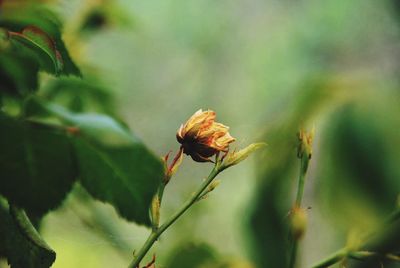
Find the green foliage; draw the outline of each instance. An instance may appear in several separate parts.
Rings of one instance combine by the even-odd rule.
[[[76,154],[80,179],[83,185],[94,197],[112,204],[126,219],[149,225],[150,221],[148,211],[152,198],[162,179],[164,167],[161,160],[148,151],[146,147],[123,126],[111,118],[103,115],[91,114],[71,114],[61,107],[53,105],[46,105],[49,110],[68,124],[76,128],[73,142]]]
[[[10,40],[15,42],[21,44],[31,50],[36,57],[35,57],[40,64],[41,68],[45,70],[50,73],[53,73],[57,75],[62,71],[63,67],[63,63],[60,52],[56,49],[54,40],[43,31],[41,29],[34,26],[28,26],[23,29],[21,33],[13,32],[9,32]]]
[[[314,114],[323,114],[327,119],[322,132],[321,145],[317,145],[317,157],[313,156],[312,164],[317,160],[316,205],[325,209],[325,219],[335,226],[336,239],[344,246],[354,247],[358,250],[366,250],[380,253],[371,258],[354,261],[349,261],[349,267],[377,267],[382,263],[388,267],[397,267],[392,260],[385,259],[385,253],[399,251],[398,217],[392,224],[381,224],[396,207],[399,185],[398,179],[399,174],[397,161],[399,148],[398,135],[399,118],[386,116],[394,112],[398,113],[398,99],[388,97],[392,94],[372,95],[370,91],[365,90],[364,96],[342,98],[344,91],[338,90],[332,94],[328,94],[329,80],[325,82],[314,84],[295,101],[297,104],[289,114],[293,115],[281,120],[281,124],[269,128],[266,140],[270,144],[269,151],[272,158],[262,159],[269,164],[261,170],[261,185],[258,189],[251,221],[251,229],[253,233],[254,257],[259,267],[287,267],[288,232],[287,223],[291,200],[290,189],[293,185],[288,181],[297,175],[290,170],[297,165],[293,162],[295,155],[294,145],[287,142],[295,139],[285,134],[295,132],[299,127],[296,122],[309,121]],[[330,103],[335,105],[334,113],[316,113],[318,106],[329,107]],[[354,232],[354,240],[340,240],[350,232]],[[314,229],[309,229],[310,236],[317,235]],[[309,215],[313,213],[314,206]]]
[[[9,264],[14,268],[43,268],[50,267],[55,260],[56,256],[55,252],[42,239],[33,226],[24,211],[16,207],[12,207],[8,208],[4,201],[0,199],[0,256],[7,256]]]
[[[31,223],[32,219],[39,221],[46,213],[58,208],[72,188],[73,184],[78,180],[94,198],[112,204],[125,219],[141,224],[150,225],[149,210],[151,200],[158,187],[164,172],[161,159],[151,153],[145,145],[131,133],[124,123],[106,115],[82,112],[95,110],[115,115],[111,96],[94,75],[88,80],[82,80],[80,71],[72,60],[61,37],[61,23],[53,12],[41,5],[22,1],[15,4],[7,2],[1,5],[0,30],[0,94],[2,101],[0,116],[0,193],[1,200],[0,215],[0,253],[7,258],[12,267],[50,267],[55,259],[55,254],[40,237]],[[75,75],[77,78],[53,78],[41,79],[40,70],[53,75]],[[50,101],[58,102],[79,113],[75,113],[55,104]],[[51,81],[40,90],[39,83]]]
[[[37,89],[38,85],[38,78],[39,64],[34,60],[30,57],[26,57],[20,54],[15,51],[10,51],[7,53],[0,53],[0,92],[5,93],[9,95],[16,96],[23,96]]]
[[[164,168],[160,158],[154,156],[138,138],[132,135],[128,129],[110,117],[97,114],[78,114],[72,113],[60,106],[31,99],[27,105],[27,111],[34,113],[48,113],[60,119],[66,127],[66,132],[70,132],[78,169],[79,177],[82,184],[95,198],[111,203],[120,213],[124,218],[143,224],[150,225],[150,220],[148,210],[151,200],[159,185],[163,176]]]
[[[54,79],[49,79],[48,83],[43,87],[41,89],[41,96],[46,99],[63,106],[74,112],[98,112],[110,115],[114,115],[116,110],[114,103],[114,99],[109,89],[105,87],[95,74],[90,75],[86,74],[84,79],[73,77],[62,77]]]
[[[80,253],[74,266],[89,266],[93,255],[104,268],[115,260],[91,241],[89,250],[81,250],[88,239],[74,223],[81,220],[88,229],[96,231],[113,244],[123,240],[122,247],[115,247],[124,261],[132,257],[131,247],[143,236],[128,232],[137,227],[109,215],[109,207],[99,205],[98,200],[111,204],[122,217],[136,223],[149,225],[148,208],[164,171],[160,161],[126,126],[117,113],[129,111],[133,128],[146,127],[139,132],[150,134],[146,139],[154,142],[151,146],[172,145],[171,135],[180,122],[178,114],[200,107],[216,109],[229,123],[240,147],[244,136],[263,133],[268,146],[264,157],[256,164],[258,182],[255,188],[248,168],[237,171],[219,200],[211,196],[205,221],[219,217],[209,230],[202,229],[204,213],[192,213],[188,221],[179,221],[185,231],[167,237],[158,253],[156,266],[179,267],[286,267],[288,258],[289,218],[300,163],[296,156],[296,132],[302,127],[308,129],[316,122],[317,138],[308,178],[316,184],[306,184],[304,210],[308,205],[308,229],[300,245],[305,253],[298,261],[304,267],[337,247],[346,246],[346,237],[351,229],[361,230],[362,249],[383,254],[364,261],[347,260],[347,267],[395,267],[399,266],[381,258],[388,252],[399,254],[399,223],[381,224],[396,206],[400,173],[398,162],[400,143],[398,136],[400,107],[398,89],[398,24],[393,24],[394,1],[359,0],[355,1],[255,1],[245,7],[229,1],[214,2],[150,1],[64,1],[0,0],[0,255],[5,257],[13,267],[50,267],[56,256],[32,226],[48,212],[68,208],[46,218],[43,230],[54,248],[68,254],[68,248]],[[173,195],[162,208],[161,215],[168,214],[180,199],[177,188],[189,186],[194,169],[180,173],[186,179],[172,181]],[[244,246],[237,233],[230,234],[232,239],[220,239],[220,232],[236,231],[247,213],[251,215],[246,225],[250,240]],[[76,213],[84,201],[64,202],[71,190],[85,187],[87,211]],[[226,263],[207,245],[185,243],[199,237],[219,246],[230,256]],[[103,81],[112,82],[112,88],[124,93],[117,108],[114,104],[113,93]],[[73,234],[80,237],[78,243],[60,242],[62,236]],[[132,17],[136,18],[134,29],[114,29],[128,24]],[[303,78],[310,75],[321,79],[302,86]],[[251,209],[246,209],[251,188],[255,190]],[[54,228],[53,221],[60,213],[65,221]],[[253,263],[237,261],[246,256],[246,249]],[[61,256],[54,266],[62,266],[65,259]],[[182,244],[167,254],[178,240]],[[234,240],[238,244],[224,246]],[[102,61],[103,66],[92,66]]]
[[[0,128],[7,131],[0,131],[0,146],[2,149],[0,152],[0,193],[9,199],[9,201],[25,209],[32,215],[40,216],[48,211],[57,207],[62,201],[71,188],[77,174],[72,154],[72,148],[66,135],[58,129],[39,124],[36,124],[2,114],[0,116]]]
[[[398,252],[400,249],[399,240],[400,242],[400,228],[399,215],[397,215],[396,221],[390,222],[392,224],[386,224],[367,241],[363,247],[365,249],[371,252],[376,252],[380,253],[384,256],[387,252]],[[384,267],[399,267],[399,265],[394,262],[384,258],[378,255],[379,256],[362,261],[355,262],[351,267],[354,268],[373,268],[378,267],[384,265]]]
[[[28,31],[28,35],[17,39],[32,48],[34,48],[36,53],[40,53],[41,52],[36,50],[38,44],[40,49],[50,57],[54,64],[53,68],[47,65],[42,66],[47,71],[58,74],[72,75],[81,76],[81,72],[71,58],[66,48],[61,36],[61,23],[56,15],[51,11],[42,5],[22,2],[18,5],[5,5],[2,8],[2,15],[0,18],[0,26],[12,32],[21,32],[28,27],[33,26],[38,29],[40,33],[33,33]],[[43,62],[45,61],[45,57],[39,56],[39,60]],[[63,65],[61,69],[60,67],[61,61]],[[48,43],[50,37],[51,42]],[[24,40],[28,38],[31,40]]]
[[[324,151],[320,158],[321,162],[319,172],[324,177],[324,181],[319,182],[321,191],[318,196],[332,215],[331,219],[339,226],[345,230],[356,227],[362,230],[367,230],[379,223],[393,210],[397,201],[399,185],[398,176],[400,175],[397,166],[397,153],[400,148],[397,139],[397,130],[400,125],[398,117],[386,117],[389,112],[398,111],[398,107],[394,101],[389,99],[385,95],[372,99],[368,94],[341,107],[330,119],[330,123],[324,133],[323,147]],[[365,108],[366,107],[373,108],[373,112]]]
[[[61,25],[54,14],[48,10],[38,5],[20,4],[23,6],[17,5],[5,5],[2,9],[2,15],[0,18],[0,29],[1,33],[0,48],[0,77],[2,82],[0,86],[1,92],[13,95],[22,96],[38,89],[38,73],[39,69],[57,75],[61,74],[81,76],[80,72],[70,57],[61,38]]]

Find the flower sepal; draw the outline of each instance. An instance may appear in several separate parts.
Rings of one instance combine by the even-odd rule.
[[[236,165],[247,158],[250,154],[261,148],[265,147],[268,144],[264,143],[253,143],[238,151],[228,152],[226,156],[221,158],[221,163],[219,168],[221,171],[225,169],[234,165]]]

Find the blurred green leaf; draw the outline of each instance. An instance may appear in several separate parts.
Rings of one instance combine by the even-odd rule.
[[[36,230],[23,210],[15,207],[11,207],[8,209],[4,201],[0,199],[0,256],[5,256],[12,268],[49,268],[55,260],[56,256],[55,252],[49,247]]]
[[[201,268],[210,267],[210,265],[216,263],[217,259],[216,254],[212,248],[205,244],[196,244],[190,243],[192,244],[187,244],[175,249],[174,252],[167,262],[165,268],[187,267],[196,268]]]
[[[378,255],[368,259],[360,261],[353,261],[349,263],[349,267],[354,268],[367,268],[384,267],[391,268],[400,267],[398,261],[389,260],[384,256],[389,253],[397,256],[400,249],[400,221],[397,217],[397,220],[388,224],[386,224],[377,232],[371,237],[368,240],[362,248],[364,250],[376,253],[380,253],[381,256]]]
[[[71,113],[60,106],[45,104],[48,110],[72,127],[73,139],[79,170],[79,176],[82,184],[93,197],[112,204],[124,218],[142,224],[150,225],[149,208],[153,197],[160,183],[164,173],[164,169],[161,159],[151,153],[145,145],[126,128],[110,117],[97,114],[77,114]]]
[[[61,30],[62,26],[57,16],[42,4],[26,2],[24,3],[20,3],[16,5],[9,4],[2,7],[2,13],[0,17],[0,26],[14,32],[22,32],[27,26],[33,26],[40,29],[48,35],[55,42],[55,48],[59,53],[63,63],[61,74],[69,75],[82,76],[80,71],[71,58],[62,39]]]
[[[39,216],[56,207],[60,204],[70,190],[77,174],[72,155],[72,148],[69,141],[64,132],[55,129],[47,126],[31,123],[0,114],[0,158],[0,193],[4,195],[11,202],[26,209],[28,213]]]
[[[10,39],[13,41],[19,42],[33,51],[37,57],[38,61],[43,69],[49,72],[57,75],[62,71],[63,67],[63,63],[60,52],[56,48],[55,42],[49,35],[39,28],[34,26],[29,26],[24,28],[21,33],[13,32],[9,32]]]
[[[34,60],[28,57],[28,58],[14,52],[10,51],[0,51],[0,81],[1,79],[0,87],[0,91],[7,94],[15,96],[23,96],[30,92],[36,90],[38,86],[38,75],[39,67],[38,63]]]
[[[115,111],[114,99],[111,93],[102,83],[98,78],[89,75],[85,75],[85,79],[81,79],[73,77],[62,77],[49,80],[45,87],[41,88],[41,96],[51,101],[66,107],[70,110],[76,112],[98,112],[105,113],[109,115],[114,115]]]
[[[400,121],[397,117],[387,118],[387,113],[399,111],[393,106],[387,104],[391,102],[380,103],[376,95],[373,100],[362,98],[339,109],[330,120],[329,127],[324,131],[323,153],[321,157],[321,163],[319,172],[324,179],[320,184],[319,198],[330,212],[331,219],[345,230],[349,228],[359,228],[363,231],[367,231],[381,221],[395,206],[400,187],[398,167],[392,164],[398,161],[398,153],[397,130],[400,126]]]
[[[382,253],[383,256],[388,253],[394,254],[398,254],[400,250],[400,220],[398,216],[397,219],[394,221],[384,225],[381,229],[368,240],[363,249],[368,251]],[[370,268],[377,267],[381,263],[386,267],[399,267],[400,265],[398,262],[391,261],[386,258],[379,259],[373,258],[362,263],[358,263],[353,267],[360,268]],[[399,214],[397,211],[397,215]]]

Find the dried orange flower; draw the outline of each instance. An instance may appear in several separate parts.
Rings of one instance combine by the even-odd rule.
[[[204,111],[200,109],[188,119],[188,121],[179,128],[176,136],[179,143],[181,143],[184,153],[191,156],[194,161],[201,162],[212,162],[211,157],[219,152],[227,152],[230,143],[236,140],[228,133],[229,127],[222,124],[215,122],[216,114],[215,112],[210,110]]]

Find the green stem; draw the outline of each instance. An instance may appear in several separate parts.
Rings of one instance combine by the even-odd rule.
[[[300,207],[301,205],[304,189],[305,181],[305,177],[308,167],[309,160],[307,156],[303,156],[301,159],[300,172],[298,184],[298,186],[296,198],[296,204],[295,202],[296,207]]]
[[[134,259],[129,266],[129,268],[137,268],[144,257],[152,246],[158,239],[163,232],[169,227],[195,203],[203,192],[218,174],[221,170],[218,169],[217,164],[211,172],[205,181],[201,185],[195,193],[184,203],[180,209],[167,220],[158,228],[152,231],[148,238],[142,247],[134,258]]]
[[[289,267],[291,268],[295,267],[296,257],[297,253],[298,241],[294,239],[293,239],[290,256],[290,260]]]
[[[348,251],[344,248],[338,251],[320,262],[311,267],[314,268],[326,268],[347,257],[350,258],[361,261],[364,260],[374,257],[384,258],[389,260],[396,261],[400,261],[400,259],[397,255],[391,254],[384,254],[375,252],[365,251]]]
[[[382,257],[382,254],[380,254],[375,252],[365,251],[357,251],[353,252],[350,252],[346,255],[350,258],[352,258],[358,260],[362,260],[373,257],[377,256]]]
[[[159,228],[160,214],[161,204],[164,192],[166,185],[168,182],[167,181],[163,181],[160,185],[158,189],[157,194],[153,197],[151,211],[152,230],[153,232],[157,230]]]
[[[318,263],[312,266],[312,268],[325,268],[330,266],[331,265],[332,265],[346,257],[348,253],[347,249],[343,248],[344,249],[341,249],[324,259]]]
[[[166,188],[166,183],[163,182],[163,184],[162,182],[158,190],[158,196],[160,204],[161,204],[164,192],[165,186]]]
[[[308,155],[303,155],[301,159],[299,176],[297,192],[294,208],[299,208],[301,205],[303,195],[304,191],[305,179],[309,161]],[[290,259],[289,264],[289,268],[294,268],[295,266],[297,253],[298,245],[298,239],[292,237],[291,240]]]

